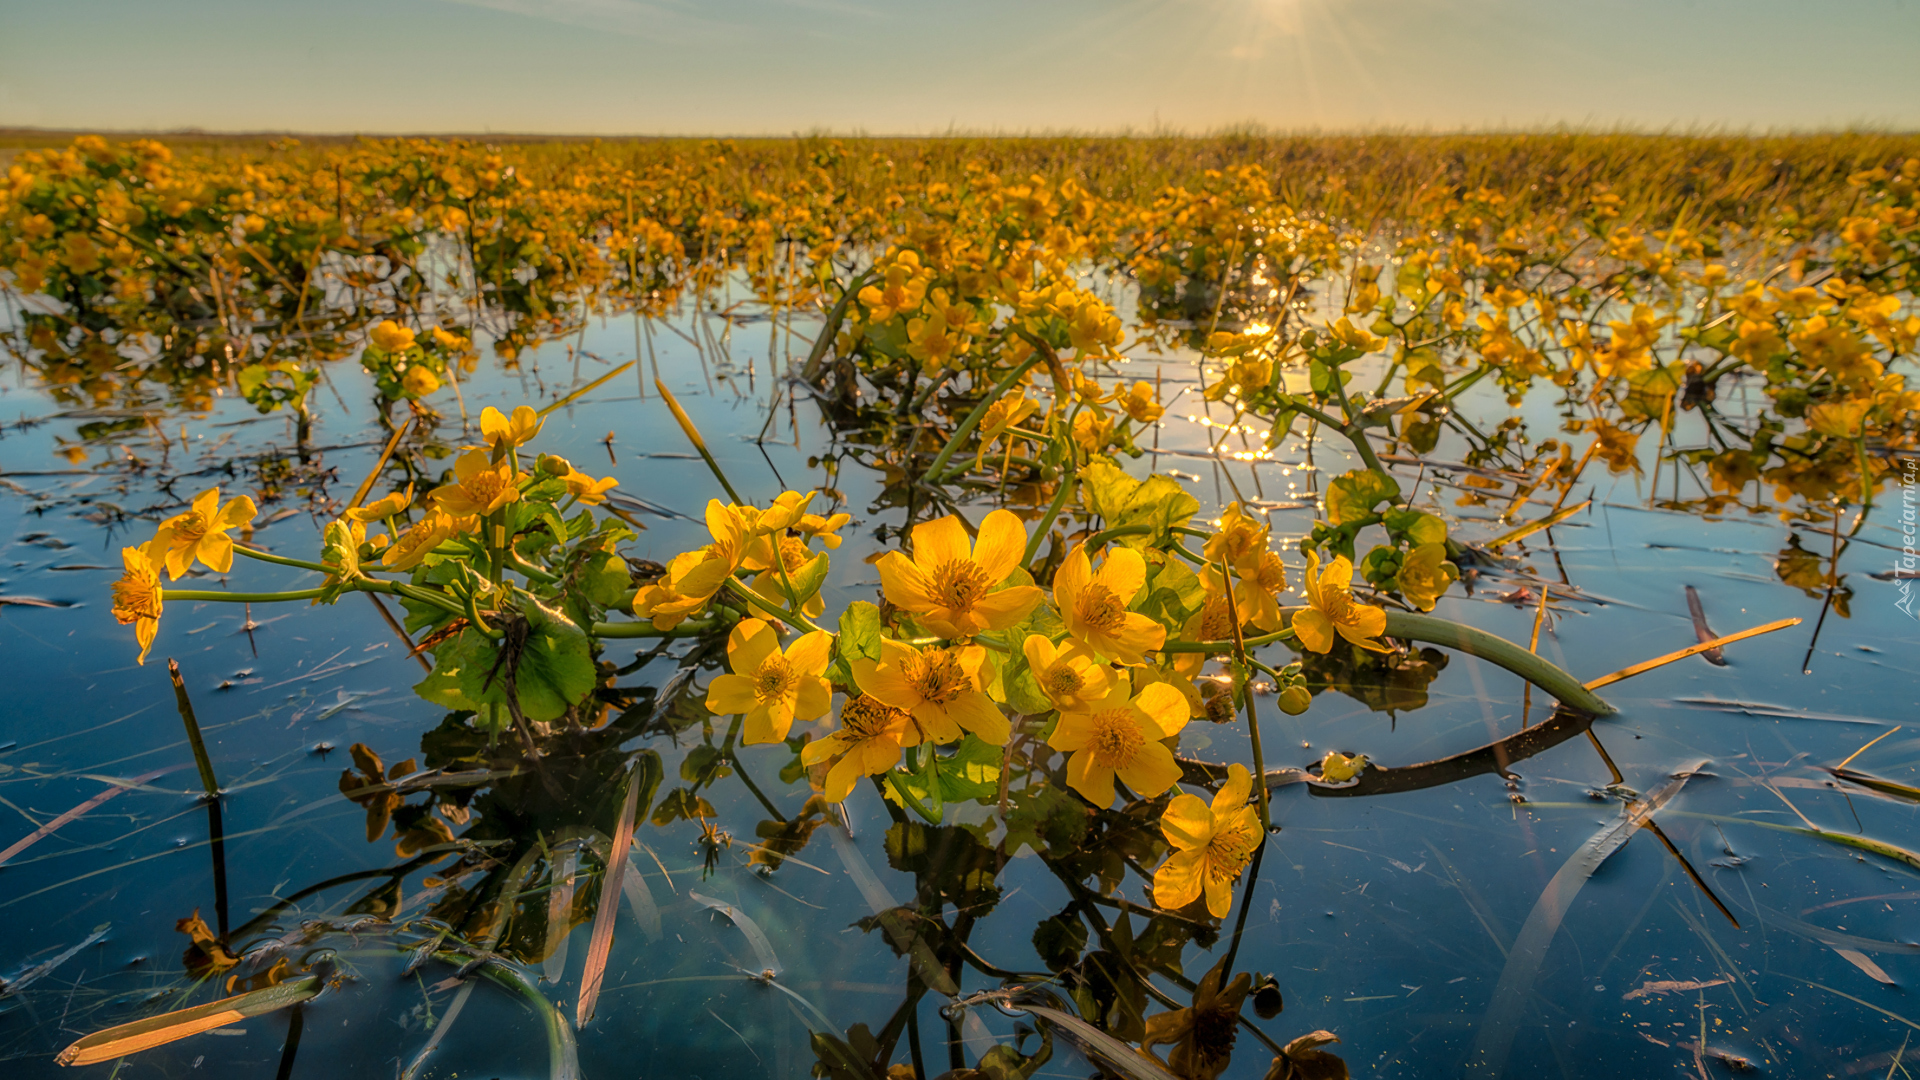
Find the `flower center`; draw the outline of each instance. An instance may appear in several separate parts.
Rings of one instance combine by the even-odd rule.
[[[971,679],[953,654],[946,651],[937,651],[909,659],[903,666],[903,676],[925,700],[937,705],[944,704],[973,688]]]
[[[990,585],[985,570],[978,564],[970,560],[953,559],[942,563],[932,574],[932,593],[941,605],[956,611],[968,611],[981,598],[987,594]]]
[[[1341,589],[1322,589],[1322,611],[1331,622],[1339,623],[1351,621],[1353,610],[1356,606],[1348,591]]]
[[[1208,874],[1215,880],[1233,880],[1250,860],[1258,839],[1254,832],[1243,825],[1236,824],[1218,830],[1208,843],[1205,860]]]
[[[794,536],[782,536],[779,541],[778,550],[780,560],[785,571],[791,575],[809,560],[811,553],[802,538]]]
[[[1208,641],[1220,641],[1232,638],[1234,628],[1225,598],[1221,597],[1208,601],[1202,612],[1200,623],[1200,639]]]
[[[795,677],[791,663],[784,656],[770,656],[761,663],[755,675],[755,693],[757,701],[766,702],[779,699],[787,694]]]
[[[853,699],[843,706],[841,714],[842,738],[851,741],[865,740],[884,734],[902,721],[907,716],[904,712],[863,694]]]
[[[1125,622],[1126,605],[1109,587],[1096,582],[1089,585],[1080,595],[1077,606],[1080,619],[1091,629],[1104,632],[1111,632],[1119,629]]]
[[[1085,681],[1077,671],[1065,663],[1058,663],[1047,672],[1045,678],[1045,689],[1056,698],[1076,693],[1084,687]]]
[[[1094,733],[1090,743],[1096,765],[1117,770],[1131,764],[1146,741],[1145,735],[1130,708],[1108,710],[1095,714],[1092,719]]]
[[[490,469],[470,477],[462,484],[476,501],[489,505],[508,487],[509,481],[501,474]]]
[[[114,614],[131,618],[160,618],[161,604],[156,586],[157,578],[150,579],[130,573],[118,580],[112,585]]]
[[[206,534],[209,523],[206,517],[196,510],[191,510],[177,517],[171,527],[173,535],[176,539],[190,543],[198,541]]]

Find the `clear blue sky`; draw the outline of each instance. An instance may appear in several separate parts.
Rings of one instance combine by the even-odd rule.
[[[1277,129],[1610,127],[1771,129],[1861,126],[1920,128],[1920,0],[806,0],[0,0],[0,124],[95,129],[289,130],[318,132],[785,133],[822,129],[849,132],[1203,130],[1250,122]]]

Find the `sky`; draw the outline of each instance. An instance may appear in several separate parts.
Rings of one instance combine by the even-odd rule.
[[[1858,127],[1920,129],[1920,0],[889,0],[0,0],[0,125],[118,131],[183,129],[328,133],[777,134],[822,131],[874,134],[1208,131],[1253,125],[1276,131],[1592,128],[1753,131]]]

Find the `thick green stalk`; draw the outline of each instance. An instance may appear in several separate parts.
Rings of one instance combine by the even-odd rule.
[[[260,561],[304,569],[332,575],[338,568],[325,565],[272,554],[235,543],[234,550],[238,553]]]
[[[321,595],[325,590],[320,588],[283,592],[232,592],[217,590],[199,590],[163,588],[162,595],[164,601],[194,601],[264,603],[313,599]]]
[[[1386,636],[1450,647],[1488,661],[1528,680],[1567,706],[1596,715],[1614,715],[1619,711],[1582,685],[1580,680],[1524,648],[1486,631],[1437,617],[1388,610],[1386,614]],[[1234,653],[1236,644],[1229,641],[1168,641],[1161,652]],[[1247,647],[1270,643],[1293,635],[1291,629],[1244,640]],[[1305,608],[1281,608],[1283,614],[1294,614]]]
[[[711,632],[723,625],[720,620],[711,618],[684,622],[669,630],[657,630],[650,621],[624,622],[615,623],[597,622],[591,625],[590,632],[593,637],[604,639],[664,638],[695,637]]]

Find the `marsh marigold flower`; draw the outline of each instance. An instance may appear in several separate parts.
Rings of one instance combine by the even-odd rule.
[[[1162,831],[1175,850],[1153,875],[1154,902],[1163,909],[1178,910],[1204,895],[1209,913],[1216,918],[1224,918],[1231,908],[1232,887],[1263,840],[1257,810],[1248,803],[1253,779],[1243,764],[1229,765],[1228,778],[1209,805],[1196,796],[1182,793],[1171,800],[1161,820]]]
[[[1439,598],[1459,576],[1457,568],[1447,559],[1445,545],[1441,543],[1415,545],[1404,559],[1397,577],[1399,589],[1406,599],[1422,612],[1431,611]]]
[[[916,728],[915,742],[952,743],[971,733],[992,745],[1005,745],[1010,732],[1009,722],[984,691],[981,670],[986,658],[984,648],[977,645],[923,651],[892,639],[882,639],[882,660],[856,658],[850,663],[857,685],[873,698],[909,713]]]
[[[1385,631],[1386,615],[1384,609],[1359,603],[1351,595],[1352,564],[1345,556],[1338,557],[1322,571],[1317,552],[1309,552],[1306,584],[1307,596],[1310,607],[1293,615],[1292,626],[1302,645],[1314,652],[1326,653],[1331,650],[1335,633],[1357,646],[1376,652],[1390,652],[1391,648],[1374,639]]]
[[[783,651],[773,626],[764,620],[749,618],[737,623],[728,637],[728,660],[733,673],[716,676],[708,689],[707,708],[717,714],[744,714],[743,743],[750,745],[783,741],[795,720],[813,720],[825,714],[831,706],[831,686],[822,676],[828,664],[832,638],[824,631],[809,632]]]
[[[393,353],[401,352],[415,345],[415,332],[389,319],[379,323],[369,333],[373,344],[384,352]]]
[[[523,445],[530,441],[538,434],[545,421],[532,407],[523,405],[514,409],[510,418],[492,406],[484,408],[481,418],[481,431],[483,439],[491,446],[497,447],[503,441],[515,447]]]
[[[238,496],[222,507],[218,504],[218,488],[213,488],[196,497],[188,510],[163,521],[153,542],[155,561],[164,565],[172,579],[177,580],[197,561],[220,573],[230,571],[233,555],[233,541],[226,534],[227,530],[249,524],[257,512],[254,502],[247,495]]]
[[[386,569],[394,571],[408,571],[419,565],[435,548],[461,531],[459,524],[450,514],[436,508],[428,511],[424,517],[399,535],[381,556],[381,563]]]
[[[158,570],[146,548],[129,546],[122,549],[124,575],[112,585],[112,614],[121,625],[134,624],[140,648],[138,661],[142,666],[157,633],[157,626],[163,610],[163,593]]]
[[[1105,698],[1080,709],[1063,711],[1047,745],[1070,754],[1067,765],[1067,785],[1098,807],[1108,807],[1114,799],[1116,777],[1140,796],[1152,798],[1170,789],[1181,777],[1181,769],[1163,740],[1178,735],[1191,716],[1186,698],[1175,688],[1163,682],[1148,683],[1135,695],[1123,681]]]
[[[740,510],[716,500],[709,500],[705,519],[714,542],[701,548],[678,555],[668,565],[667,572],[660,581],[640,591],[634,603],[635,616],[652,620],[656,629],[669,631],[704,606],[740,566],[748,544],[753,538],[752,525]]]
[[[597,480],[573,468],[562,479],[570,494],[574,495],[580,503],[588,505],[598,505],[606,502],[606,492],[619,485],[617,479],[610,477]]]
[[[405,390],[416,397],[424,397],[437,391],[441,385],[439,377],[431,370],[421,364],[415,363],[408,368],[402,379],[402,384]]]
[[[430,493],[434,504],[455,516],[486,516],[519,499],[520,492],[514,478],[510,461],[492,462],[485,450],[467,450],[455,462],[454,483],[436,488]]]
[[[1110,692],[1115,673],[1098,659],[1090,647],[1070,637],[1060,648],[1042,634],[1030,634],[1023,643],[1023,652],[1041,692],[1058,708],[1064,710],[1090,708]]]
[[[1132,419],[1140,423],[1150,423],[1159,419],[1165,412],[1164,408],[1156,401],[1153,387],[1143,380],[1136,381],[1131,389],[1124,394],[1117,397],[1117,401]]]
[[[1008,510],[995,510],[982,520],[977,540],[970,546],[964,527],[956,515],[915,526],[912,535],[912,557],[890,551],[877,564],[886,598],[899,607],[917,614],[924,625],[941,637],[958,638],[1015,625],[1040,603],[1044,594],[1037,586],[1017,585],[993,591],[1017,569],[1025,553],[1027,533],[1019,518]]]
[[[413,489],[411,483],[405,491],[393,492],[367,505],[348,509],[344,516],[353,521],[365,524],[383,521],[405,511],[412,503]]]
[[[824,779],[823,794],[829,801],[840,802],[846,798],[860,777],[883,774],[900,761],[903,746],[918,744],[918,738],[912,727],[910,713],[863,693],[850,699],[841,708],[839,728],[825,737],[811,741],[801,751],[801,763],[809,768],[830,762]]]
[[[1136,550],[1118,546],[1109,547],[1098,572],[1094,571],[1084,545],[1077,545],[1068,555],[1053,579],[1053,596],[1069,635],[1089,645],[1097,653],[1129,665],[1145,664],[1144,651],[1160,648],[1166,638],[1166,629],[1144,615],[1127,610],[1145,584],[1145,560]]]

